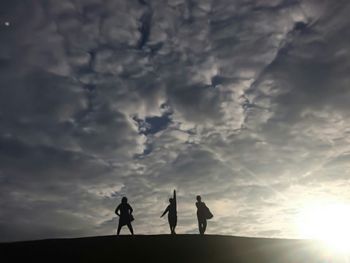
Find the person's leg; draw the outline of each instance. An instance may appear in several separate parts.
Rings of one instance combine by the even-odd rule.
[[[204,220],[203,223],[203,235],[205,233],[207,225],[207,220]]]
[[[171,231],[171,234],[176,234],[175,231],[175,225],[171,225],[170,227]]]
[[[203,234],[202,231],[202,223],[199,219],[198,221],[199,234],[200,232],[201,236]]]
[[[117,235],[121,234],[120,233],[120,232],[122,225],[120,223],[118,224]]]
[[[171,234],[172,234],[173,229],[172,231],[172,226],[169,221],[169,226]]]
[[[128,223],[127,225],[129,229],[129,230],[133,236],[134,234],[133,229],[131,223]]]

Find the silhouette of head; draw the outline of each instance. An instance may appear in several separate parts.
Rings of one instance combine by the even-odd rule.
[[[200,197],[198,194],[196,198],[198,202],[201,202],[201,195]]]
[[[169,203],[173,204],[171,203],[173,203],[173,198],[169,198]]]
[[[127,198],[125,197],[122,198],[122,203],[127,203]]]

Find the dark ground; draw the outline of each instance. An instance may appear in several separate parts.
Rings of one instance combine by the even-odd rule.
[[[224,236],[177,235],[173,236],[167,235],[149,236],[109,236],[68,239],[58,239],[8,243],[0,243],[0,254],[1,262],[114,262],[123,262],[127,263],[140,262],[175,262],[180,263],[187,262],[216,263],[223,262],[240,263],[244,262],[255,263],[315,263],[328,262],[321,259],[319,247],[312,241],[276,239],[251,238]]]

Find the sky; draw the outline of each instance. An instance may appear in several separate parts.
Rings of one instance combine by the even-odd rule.
[[[197,233],[195,198],[199,194],[215,216],[208,223],[207,234],[292,238],[300,237],[295,225],[296,218],[305,205],[316,202],[350,202],[350,103],[350,18],[350,2],[346,0],[103,0],[0,0],[0,241],[116,234],[117,219],[114,210],[124,195],[134,210],[134,229],[137,234],[169,234],[167,220],[160,217],[174,188],[178,195],[178,233],[189,234]]]

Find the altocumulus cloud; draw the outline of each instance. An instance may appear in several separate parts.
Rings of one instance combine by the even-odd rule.
[[[154,0],[89,0],[35,1],[5,0],[0,2],[0,228],[2,241],[55,237],[113,234],[116,221],[114,210],[122,195],[127,195],[134,208],[136,232],[145,234],[169,232],[167,224],[158,218],[173,188],[179,190],[179,233],[196,233],[194,196],[201,193],[215,215],[207,233],[259,236],[298,237],[292,222],[303,200],[326,197],[344,201],[350,197],[346,192],[349,181],[349,99],[350,39],[348,14],[350,9],[349,1],[283,0],[200,0]]]

